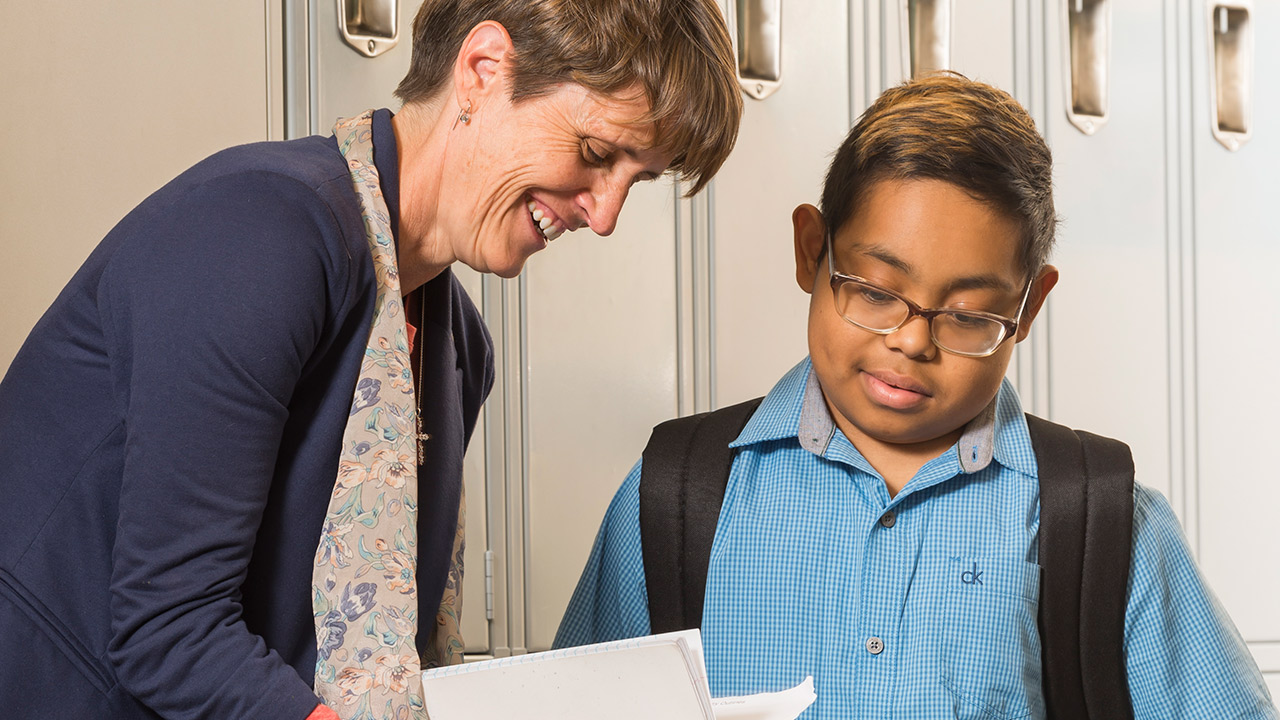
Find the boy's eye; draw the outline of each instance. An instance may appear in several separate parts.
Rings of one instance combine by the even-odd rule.
[[[980,316],[961,313],[948,313],[953,324],[959,328],[966,329],[980,327],[984,326],[991,321]]]
[[[898,299],[893,296],[866,286],[859,287],[861,300],[870,304],[881,305],[896,302]]]

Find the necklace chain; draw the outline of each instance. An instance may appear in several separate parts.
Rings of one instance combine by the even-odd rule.
[[[425,463],[425,442],[430,439],[431,435],[424,432],[422,419],[423,397],[425,393],[424,385],[425,351],[425,302],[423,297],[424,293],[420,289],[418,293],[419,313],[419,325],[416,335],[419,355],[418,372],[415,384],[417,391],[415,414],[415,435],[417,456],[416,460],[419,467]]]

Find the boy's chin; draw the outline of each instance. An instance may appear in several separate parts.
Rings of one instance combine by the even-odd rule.
[[[925,410],[914,412],[896,411],[872,405],[864,408],[853,406],[842,412],[844,425],[851,426],[855,434],[877,443],[906,449],[918,446],[929,446],[952,443],[960,435],[969,420],[945,417]],[[849,437],[856,447],[858,437]],[[842,429],[849,435],[848,429]]]
[[[883,444],[907,448],[917,446],[925,446],[945,442],[950,445],[962,431],[964,424],[949,428],[944,425],[937,428],[924,428],[917,426],[908,428],[878,427],[874,426],[863,430],[863,434],[872,439]]]

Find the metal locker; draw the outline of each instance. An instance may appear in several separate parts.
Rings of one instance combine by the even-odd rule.
[[[586,229],[561,236],[546,250],[533,257],[519,282],[522,300],[519,322],[523,338],[520,367],[523,372],[525,410],[519,426],[526,446],[521,457],[508,459],[521,466],[525,495],[525,537],[524,647],[531,651],[549,649],[608,502],[640,452],[652,426],[677,412],[677,367],[678,359],[675,186],[669,179],[633,186],[615,233],[602,239]]]
[[[1280,486],[1273,480],[1271,450],[1280,422],[1274,410],[1280,403],[1280,379],[1274,374],[1274,354],[1280,350],[1280,286],[1269,271],[1280,263],[1280,223],[1273,212],[1280,185],[1275,169],[1280,160],[1280,85],[1274,79],[1280,64],[1280,3],[1207,0],[1181,8],[1180,31],[1192,50],[1182,66],[1192,91],[1179,137],[1185,171],[1181,178],[1191,191],[1181,230],[1192,242],[1183,248],[1182,269],[1189,286],[1181,298],[1188,337],[1186,406],[1191,451],[1187,455],[1187,530],[1202,568],[1264,671],[1274,697],[1280,697],[1280,615],[1276,611],[1280,588],[1280,529],[1273,510],[1280,505]],[[1231,93],[1238,93],[1236,110],[1231,110]]]
[[[822,181],[831,155],[851,125],[849,76],[852,44],[849,3],[844,0],[784,2],[779,43],[781,78],[777,90],[761,101],[748,96],[736,148],[708,193],[709,302],[708,389],[693,410],[704,411],[765,394],[784,373],[807,355],[808,296],[795,283],[791,212],[799,203],[819,204]],[[735,25],[739,43],[753,31],[749,24],[761,18],[737,15]]]
[[[1164,359],[1174,349],[1168,267],[1164,259],[1177,232],[1166,180],[1170,169],[1165,117],[1176,117],[1175,96],[1166,91],[1163,73],[1171,37],[1149,29],[1172,8],[1158,0],[1135,2],[1096,2],[1109,7],[1111,40],[1085,46],[1070,39],[1082,32],[1071,1],[1045,12],[1044,132],[1054,152],[1057,208],[1062,220],[1055,259],[1063,278],[1048,303],[1050,395],[1041,407],[1053,420],[1125,440],[1133,449],[1139,480],[1169,496],[1178,482],[1171,466],[1170,366]],[[1071,120],[1075,100],[1093,78],[1078,71],[1080,65],[1101,64],[1110,89],[1105,125],[1094,115],[1092,135]],[[1092,52],[1100,56],[1082,60],[1080,55]]]

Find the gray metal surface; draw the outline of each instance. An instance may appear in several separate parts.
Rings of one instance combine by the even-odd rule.
[[[338,6],[337,17],[339,32],[346,44],[362,56],[370,58],[376,57],[396,46],[400,37],[400,26],[397,0],[337,0]]]
[[[952,69],[951,51],[953,36],[953,22],[954,0],[902,0],[900,12],[909,20],[902,26],[907,33],[903,45],[908,57],[904,61],[904,66],[909,66],[911,77],[918,77],[941,70]]]
[[[1207,25],[1211,46],[1209,77],[1210,89],[1209,93],[1213,133],[1218,142],[1231,151],[1237,150],[1250,139],[1252,132],[1252,111],[1254,88],[1254,33],[1252,17],[1252,3],[1247,0],[1238,0],[1232,3],[1207,3]]]
[[[740,83],[743,91],[753,98],[762,100],[775,92],[781,80],[782,44],[782,0],[736,0],[728,6],[735,11],[731,24],[736,39]]]
[[[1069,75],[1064,81],[1068,95],[1066,110],[1071,124],[1087,135],[1095,133],[1107,121],[1109,101],[1109,72],[1111,41],[1111,0],[1061,0],[1064,16],[1063,25],[1066,31],[1067,58],[1063,64]]]
[[[1194,296],[1187,299],[1195,320],[1197,447],[1197,482],[1190,500],[1198,510],[1198,523],[1192,536],[1202,568],[1265,671],[1280,672],[1280,614],[1275,612],[1280,594],[1280,563],[1276,562],[1280,531],[1273,509],[1280,507],[1280,485],[1273,480],[1271,452],[1280,423],[1274,408],[1280,407],[1280,379],[1274,374],[1274,354],[1280,347],[1280,286],[1271,270],[1280,264],[1280,226],[1273,207],[1280,196],[1280,177],[1274,171],[1280,159],[1280,83],[1262,81],[1253,86],[1252,140],[1234,151],[1222,145],[1215,133],[1211,72],[1214,49],[1208,45],[1210,14],[1195,6],[1190,16],[1192,109],[1186,118],[1191,127],[1191,154],[1194,207],[1191,222],[1194,244],[1188,271],[1194,274]],[[1260,36],[1255,48],[1259,79],[1280,69],[1280,3],[1260,2],[1252,10],[1251,20]]]

